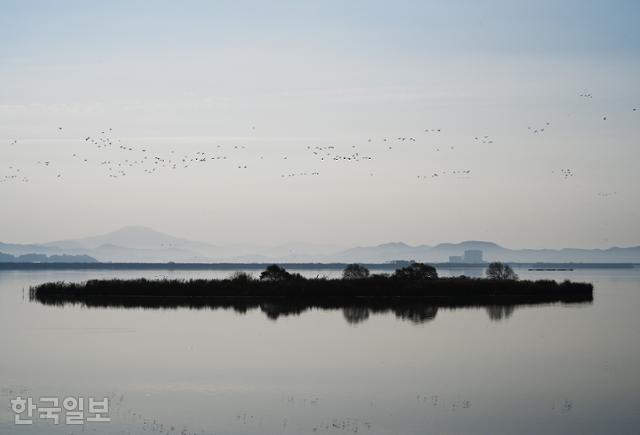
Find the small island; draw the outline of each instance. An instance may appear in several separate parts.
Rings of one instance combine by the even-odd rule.
[[[243,307],[266,303],[276,303],[299,307],[345,307],[350,305],[385,306],[402,306],[423,305],[451,307],[553,303],[584,303],[593,301],[593,284],[566,281],[559,283],[553,280],[520,280],[510,266],[500,263],[491,263],[487,269],[486,278],[452,277],[439,277],[435,267],[415,262],[396,270],[393,274],[371,274],[363,265],[351,264],[345,268],[341,278],[330,279],[325,277],[307,278],[297,273],[291,273],[277,265],[268,266],[257,279],[245,272],[237,272],[225,279],[158,280],[132,279],[91,280],[80,283],[52,282],[30,288],[30,299],[48,305],[81,304],[89,307],[96,306],[160,308],[220,306]]]

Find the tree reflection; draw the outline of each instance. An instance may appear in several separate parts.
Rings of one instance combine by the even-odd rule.
[[[370,313],[368,308],[360,307],[350,307],[342,309],[344,317],[348,323],[353,324],[357,324],[365,321],[370,317]]]
[[[512,305],[493,305],[485,307],[489,317],[493,321],[499,321],[504,320],[510,318],[516,307]]]
[[[371,316],[389,314],[393,315],[398,319],[408,321],[414,324],[423,324],[434,320],[439,310],[484,309],[492,321],[507,321],[512,315],[516,308],[549,305],[548,303],[540,304],[534,303],[490,305],[482,304],[456,303],[435,303],[412,302],[376,301],[357,303],[346,303],[334,302],[318,303],[301,301],[289,302],[282,300],[263,302],[249,300],[233,300],[207,301],[194,299],[190,300],[170,301],[165,299],[131,298],[114,302],[97,299],[90,299],[76,302],[72,301],[39,300],[31,297],[31,300],[42,304],[62,307],[67,306],[81,306],[89,308],[104,309],[112,308],[147,309],[155,310],[160,309],[173,310],[177,309],[214,310],[232,310],[240,315],[244,315],[253,310],[259,310],[272,320],[276,321],[281,317],[298,316],[312,310],[334,311],[339,310],[347,322],[352,325],[357,325],[367,321]],[[592,301],[572,302],[571,305],[590,304]]]

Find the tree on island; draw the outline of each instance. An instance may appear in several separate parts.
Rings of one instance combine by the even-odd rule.
[[[293,276],[282,267],[274,264],[269,266],[262,272],[260,276],[260,280],[273,281],[281,281],[291,279]]]
[[[422,263],[414,262],[408,266],[401,268],[396,270],[393,276],[397,278],[404,279],[416,280],[431,279],[437,279],[438,275],[435,267]]]
[[[236,271],[231,275],[229,279],[233,281],[244,282],[252,281],[254,278],[252,275],[246,272],[242,271]]]
[[[490,263],[485,272],[487,278],[497,280],[518,280],[518,276],[509,265],[499,262]]]
[[[370,276],[370,272],[367,268],[360,264],[355,264],[355,263],[347,266],[343,271],[343,279],[364,279]]]

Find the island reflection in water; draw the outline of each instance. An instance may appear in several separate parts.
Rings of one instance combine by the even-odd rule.
[[[243,299],[212,301],[197,301],[199,300],[174,302],[165,298],[159,299],[142,298],[125,302],[111,302],[95,300],[79,302],[39,300],[31,295],[30,300],[40,304],[60,307],[69,306],[78,306],[99,309],[124,309],[169,310],[185,309],[194,310],[232,310],[241,315],[253,310],[260,310],[270,319],[275,321],[281,317],[292,316],[299,316],[308,311],[317,310],[323,310],[330,311],[341,310],[346,321],[350,324],[356,324],[364,322],[374,315],[394,314],[397,319],[408,321],[415,324],[421,324],[434,320],[440,309],[450,310],[463,309],[485,309],[491,321],[498,321],[505,320],[511,317],[516,308],[553,305],[566,306],[578,306],[589,305],[593,303],[592,297],[573,302],[541,303],[484,304],[470,303],[454,303],[392,302],[387,301],[359,303],[331,302],[320,303],[316,302],[311,303],[303,301],[254,301]]]

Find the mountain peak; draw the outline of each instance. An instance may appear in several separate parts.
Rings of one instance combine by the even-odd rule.
[[[136,225],[131,225],[122,227],[114,231],[102,235],[83,238],[67,241],[51,242],[57,246],[79,246],[88,249],[94,249],[105,245],[109,246],[114,245],[123,248],[146,249],[159,249],[184,245],[187,241],[158,231],[148,227]]]
[[[144,226],[138,225],[127,225],[129,226],[124,226],[118,229],[108,233],[103,236],[124,235],[138,235],[136,236],[145,235],[154,236],[169,237],[173,237],[166,234],[160,232],[152,228]]]
[[[493,242],[485,241],[468,240],[457,243],[441,243],[435,246],[435,248],[449,248],[472,249],[504,249],[503,247]]]
[[[383,248],[410,248],[410,246],[403,242],[390,242],[382,244],[381,244],[376,247]]]

